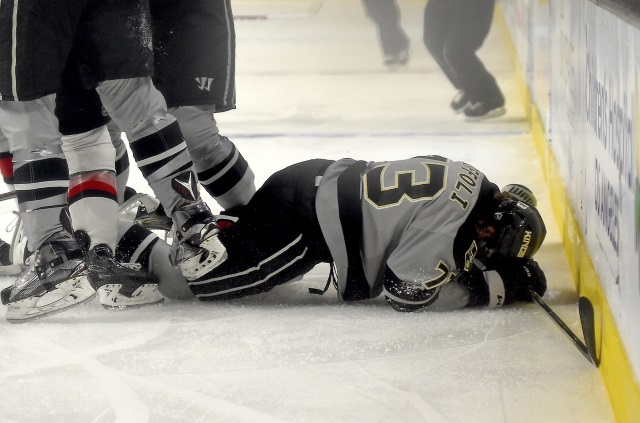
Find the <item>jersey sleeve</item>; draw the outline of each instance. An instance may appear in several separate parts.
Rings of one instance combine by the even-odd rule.
[[[427,231],[416,227],[409,227],[404,233],[397,247],[388,258],[383,284],[385,296],[389,304],[399,311],[413,311],[430,306],[439,300],[440,295],[452,295],[455,290],[450,287],[444,288],[448,283],[456,278],[457,272],[453,255],[453,238],[445,233]],[[455,299],[448,308],[459,308],[465,306],[466,289],[459,289]]]

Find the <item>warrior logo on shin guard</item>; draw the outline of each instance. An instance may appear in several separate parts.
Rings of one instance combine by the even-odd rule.
[[[192,171],[187,171],[173,178],[171,184],[173,189],[186,200],[194,201],[199,198],[198,191],[197,182],[195,176]]]

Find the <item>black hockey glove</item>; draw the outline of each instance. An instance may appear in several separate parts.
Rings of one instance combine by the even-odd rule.
[[[505,300],[504,304],[509,304],[518,301],[532,301],[528,288],[532,288],[538,295],[543,296],[547,288],[547,283],[545,274],[539,266],[532,258],[526,261],[516,260],[506,260],[498,266],[497,265],[495,270],[503,281],[505,289]]]
[[[533,301],[529,292],[529,286],[542,297],[546,290],[546,278],[544,273],[533,259],[528,260],[504,260],[500,263],[494,263],[491,269],[481,270],[474,266],[470,272],[466,272],[458,281],[463,284],[469,289],[470,298],[468,306],[484,305],[492,308],[513,303],[517,301]]]

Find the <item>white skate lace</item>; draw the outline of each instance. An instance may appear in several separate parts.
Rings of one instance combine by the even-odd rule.
[[[14,216],[11,220],[7,225],[5,229],[7,233],[13,233],[16,228],[19,221],[19,213],[16,211],[11,212]]]

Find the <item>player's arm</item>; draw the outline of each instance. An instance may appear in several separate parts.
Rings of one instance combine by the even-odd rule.
[[[485,306],[493,308],[519,301],[531,301],[529,287],[542,296],[546,290],[546,276],[535,261],[531,259],[527,261],[519,260],[504,261],[492,269],[482,269],[475,265],[470,270],[443,284],[430,289],[421,284],[405,280],[399,277],[387,266],[384,278],[384,289],[386,301],[397,311],[410,312],[425,309],[436,311],[443,311],[475,306]]]

